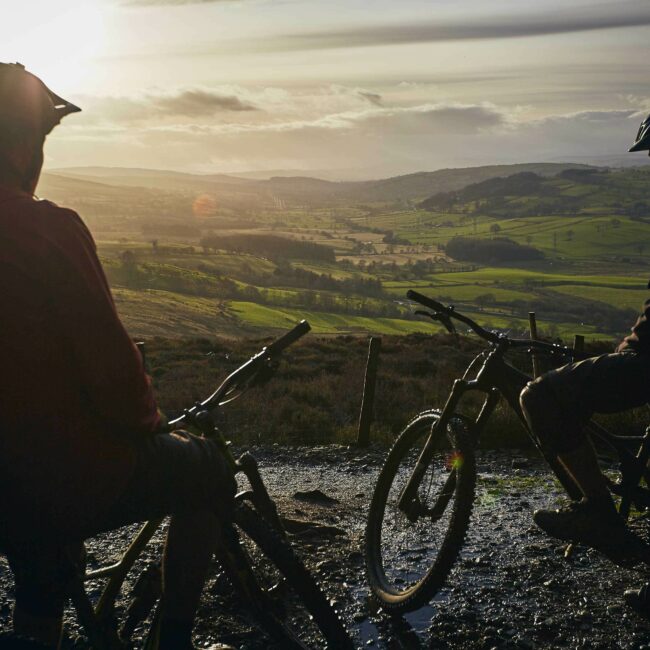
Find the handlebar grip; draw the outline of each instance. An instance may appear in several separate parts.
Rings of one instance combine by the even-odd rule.
[[[267,348],[268,351],[272,353],[277,353],[281,352],[310,331],[311,327],[306,320],[301,320],[294,328],[272,343]]]
[[[432,309],[437,312],[447,312],[447,307],[441,303],[435,300],[421,294],[413,290],[408,290],[406,296],[410,299],[421,304],[426,307]]]

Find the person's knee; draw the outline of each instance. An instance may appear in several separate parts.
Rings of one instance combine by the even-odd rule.
[[[233,470],[220,448],[213,441],[203,439],[197,442],[201,447],[202,455],[201,467],[196,470],[201,472],[204,504],[209,507],[214,504],[217,514],[221,516],[226,516],[231,512],[237,488],[237,484]]]
[[[547,414],[550,409],[558,410],[558,406],[551,390],[544,381],[535,380],[528,383],[521,392],[519,398],[520,404],[529,423],[532,427],[536,420]]]
[[[563,409],[553,390],[543,378],[528,383],[520,395],[520,404],[532,433],[536,436],[543,448],[554,455],[569,452],[580,446],[583,440],[582,428],[579,422],[572,418],[570,413]]]
[[[529,427],[544,447],[555,451],[562,436],[562,418],[559,405],[552,391],[545,381],[537,379],[528,383],[519,396],[519,402]]]

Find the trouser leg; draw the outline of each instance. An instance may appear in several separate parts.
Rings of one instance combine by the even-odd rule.
[[[24,548],[17,554],[9,554],[10,563],[15,579],[16,600],[13,615],[14,632],[22,636],[28,637],[54,648],[59,647],[61,636],[64,605],[67,598],[65,587],[69,580],[75,558],[82,559],[84,545],[76,544],[68,547],[59,546]]]
[[[178,620],[192,620],[197,608],[211,559],[215,549],[219,524],[215,512],[204,510],[175,515],[171,518],[164,555],[163,570],[165,601],[165,616]]]
[[[520,399],[521,405],[528,423],[532,431],[550,455],[557,458],[567,471],[584,496],[589,499],[601,501],[607,507],[614,507],[593,446],[585,434],[582,426],[575,420],[567,422],[568,418],[554,396],[553,390],[542,380],[529,383],[522,392]]]

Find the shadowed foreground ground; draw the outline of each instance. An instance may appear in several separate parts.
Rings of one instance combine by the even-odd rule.
[[[265,478],[284,515],[331,524],[346,531],[346,535],[309,535],[295,539],[304,559],[352,627],[358,647],[393,648],[650,648],[650,624],[625,608],[621,600],[624,588],[642,583],[644,575],[617,568],[596,553],[579,547],[570,560],[563,559],[564,545],[543,536],[531,522],[533,509],[556,501],[560,493],[540,462],[501,452],[483,452],[478,458],[479,476],[476,504],[466,546],[445,588],[430,606],[393,623],[375,612],[368,601],[362,554],[362,537],[368,503],[383,453],[379,450],[355,451],[340,447],[290,449],[275,447],[257,450]],[[219,603],[220,579],[215,574],[208,585],[195,640],[201,646],[222,636],[240,648],[265,648],[265,642],[225,614]],[[6,565],[0,562],[0,627],[7,627],[13,586]],[[89,543],[92,560],[116,553],[127,534],[123,532]],[[293,499],[296,490],[320,489],[338,501],[327,506]],[[646,535],[645,524],[639,524],[639,533]],[[79,640],[72,647],[87,647]]]

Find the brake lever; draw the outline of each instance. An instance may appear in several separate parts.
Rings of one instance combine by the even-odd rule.
[[[456,335],[457,331],[451,317],[447,314],[436,312],[429,312],[420,310],[416,310],[414,313],[417,315],[427,316],[432,320],[441,322],[450,334]]]

